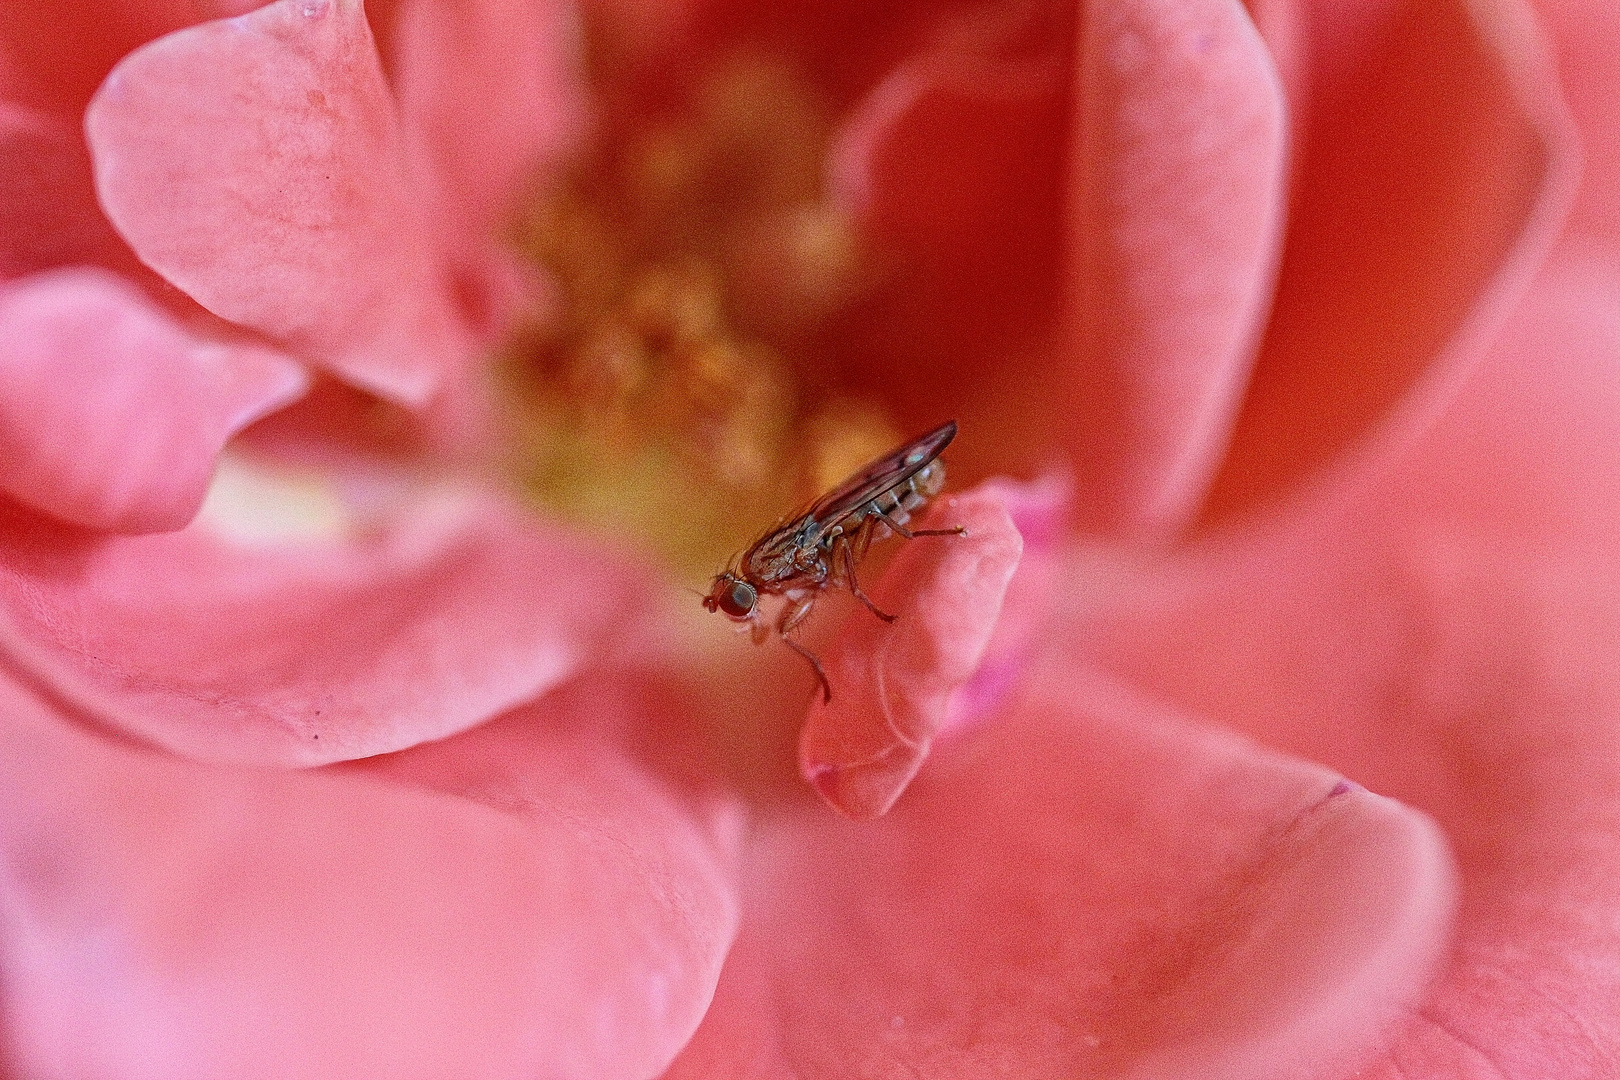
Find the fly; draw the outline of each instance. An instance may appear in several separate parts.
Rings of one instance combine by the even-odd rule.
[[[733,560],[730,568],[716,576],[702,604],[708,611],[720,611],[736,622],[747,625],[756,644],[764,641],[771,629],[758,607],[761,594],[780,595],[785,601],[773,627],[783,643],[810,662],[827,703],[831,701],[831,689],[820,661],[813,653],[787,635],[808,616],[820,594],[829,587],[845,587],[876,617],[891,623],[896,617],[882,611],[862,592],[855,569],[873,542],[895,533],[909,540],[921,536],[966,535],[965,527],[913,531],[906,526],[912,516],[943,489],[946,469],[939,456],[956,435],[957,425],[952,420],[864,466],[800,514],[773,527]]]

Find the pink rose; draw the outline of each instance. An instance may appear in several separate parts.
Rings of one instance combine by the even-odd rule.
[[[878,399],[909,430],[958,415],[953,488],[930,512],[969,537],[904,544],[869,592],[898,622],[854,616],[819,633],[836,700],[822,708],[795,656],[690,633],[696,603],[634,552],[533,519],[492,484],[499,416],[480,361],[522,315],[568,302],[497,241],[503,222],[582,145],[591,115],[571,12],[516,0],[414,0],[365,12],[353,0],[284,0],[247,12],[168,4],[0,12],[0,799],[0,1058],[21,1076],[1343,1076],[1606,1075],[1616,1058],[1615,707],[1617,444],[1607,364],[1620,358],[1616,16],[1598,3],[1327,5],[1190,0],[935,8],[600,1],[589,15],[651,66],[699,65],[743,41],[796,58],[840,116],[826,165],[830,193],[885,256],[888,274],[836,324],[820,374]]]

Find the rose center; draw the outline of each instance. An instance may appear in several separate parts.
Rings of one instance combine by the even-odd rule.
[[[569,170],[535,201],[523,224],[522,242],[559,288],[556,306],[538,314],[510,346],[508,372],[523,419],[522,479],[551,509],[640,538],[672,558],[677,568],[704,575],[763,527],[897,441],[900,435],[876,404],[840,391],[817,354],[838,317],[871,286],[871,260],[852,219],[826,197],[824,175],[832,113],[789,63],[759,52],[734,52],[697,74],[650,73],[613,46],[595,42],[593,138]]]

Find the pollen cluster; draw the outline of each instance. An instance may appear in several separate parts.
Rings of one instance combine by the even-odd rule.
[[[785,61],[755,52],[734,52],[699,74],[650,86],[645,72],[599,71],[594,86],[598,111],[589,145],[565,174],[537,198],[522,225],[521,241],[558,288],[555,306],[537,315],[511,345],[508,368],[524,434],[518,468],[529,489],[547,506],[601,526],[632,534],[684,566],[712,571],[711,563],[899,437],[875,406],[844,396],[816,360],[818,337],[871,283],[870,261],[855,223],[826,197],[823,172],[832,119],[811,85]]]

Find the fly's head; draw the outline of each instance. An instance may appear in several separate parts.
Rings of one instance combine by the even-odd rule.
[[[728,571],[715,576],[710,591],[703,599],[702,604],[709,612],[720,611],[735,621],[749,620],[754,616],[758,601],[758,591],[750,584]]]

